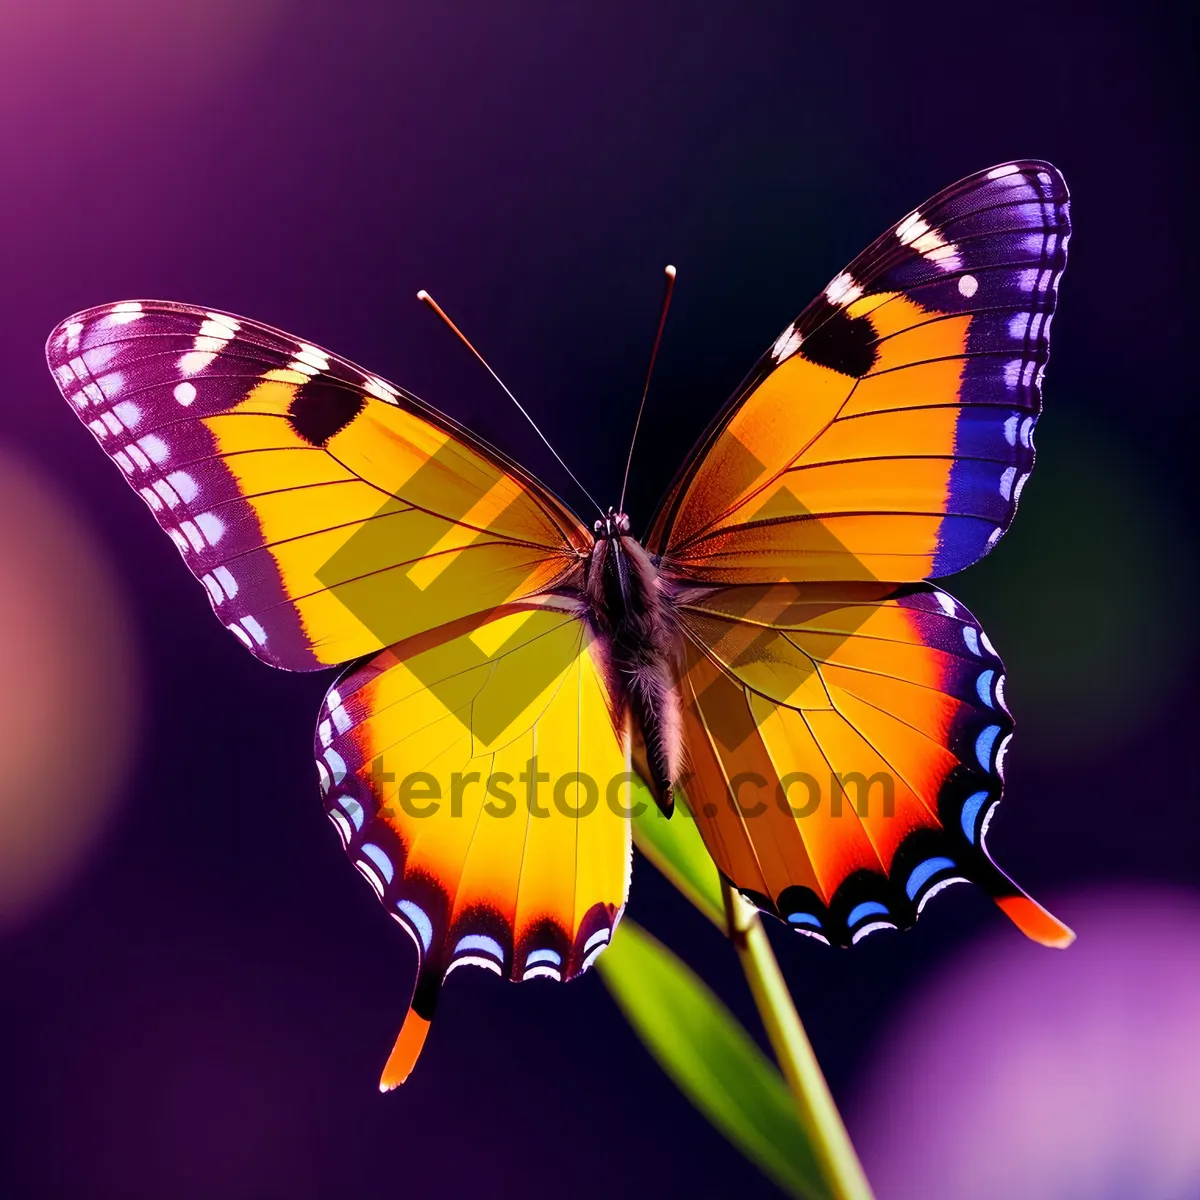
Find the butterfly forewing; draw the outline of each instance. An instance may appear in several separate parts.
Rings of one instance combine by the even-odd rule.
[[[62,322],[48,341],[48,358],[63,395],[154,513],[206,590],[220,619],[254,654],[273,665],[302,670],[343,662],[444,624],[540,591],[572,574],[591,539],[576,518],[542,486],[493,449],[405,391],[317,346],[244,318],[167,302],[128,302],[89,310]]]
[[[647,545],[664,557],[665,567],[693,581],[764,583],[820,579],[912,581],[955,573],[988,552],[1008,526],[1033,461],[1032,431],[1041,407],[1041,382],[1070,228],[1067,190],[1057,170],[1045,163],[1026,161],[1001,165],[957,183],[902,219],[843,271],[776,341],[691,455],[653,523]]]

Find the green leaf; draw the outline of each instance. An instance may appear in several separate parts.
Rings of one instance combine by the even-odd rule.
[[[639,781],[635,785],[636,799],[642,801],[644,809],[633,821],[633,836],[638,849],[705,915],[724,931],[726,923],[720,880],[715,866],[701,838],[695,821],[682,798],[676,793],[675,813],[669,819],[663,816],[645,785]]]
[[[828,1200],[829,1193],[783,1076],[724,1005],[686,965],[645,930],[626,918],[597,965],[603,980],[635,1031],[678,1087],[722,1134],[786,1191],[805,1200]]]

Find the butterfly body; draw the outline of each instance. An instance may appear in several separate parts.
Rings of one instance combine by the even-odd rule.
[[[1001,795],[1012,728],[1002,660],[977,620],[939,581],[989,554],[1009,526],[1031,470],[1051,328],[1071,230],[1067,186],[1050,163],[1021,159],[978,172],[943,190],[881,234],[782,332],[698,442],[641,539],[615,509],[591,527],[522,467],[417,396],[307,341],[247,318],[167,300],[110,303],[69,316],[50,334],[47,359],[64,397],[173,541],[224,626],[263,663],[300,672],[340,666],[319,711],[313,750],[322,804],[351,861],[416,947],[419,964],[410,1012],[381,1083],[400,1084],[415,1064],[445,976],[468,964],[512,980],[577,978],[607,946],[624,910],[631,870],[630,765],[668,812],[677,787],[723,880],[798,932],[838,946],[913,924],[929,898],[964,879],[982,886],[1022,931],[1043,944],[1065,947],[1074,936],[994,864],[984,840]]]
[[[681,750],[681,724],[677,675],[681,661],[680,627],[672,590],[643,546],[631,534],[627,515],[610,510],[608,515],[595,523],[596,541],[588,561],[586,592],[590,622],[597,633],[602,660],[607,664],[609,685],[614,700],[618,727],[626,726],[639,772],[650,784],[660,810],[669,815],[673,807],[673,790],[679,774]]]

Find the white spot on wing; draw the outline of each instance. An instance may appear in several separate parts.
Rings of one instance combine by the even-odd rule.
[[[192,351],[182,355],[178,363],[178,368],[181,373],[188,375],[196,374],[204,370],[212,363],[216,356],[214,352]]]
[[[915,210],[896,227],[895,233],[902,245],[908,246],[943,270],[957,270],[963,265],[957,245],[945,239],[939,230],[929,225],[918,211]]]
[[[863,295],[863,289],[853,278],[849,273],[843,272],[834,278],[824,291],[829,302],[840,306],[846,306],[852,303]]]
[[[194,523],[190,521],[183,521],[180,525],[180,530],[186,538],[188,543],[192,549],[198,552],[203,550],[206,544],[200,532]]]
[[[265,645],[267,640],[267,635],[265,630],[261,624],[252,616],[246,615],[241,620],[241,624],[250,634],[254,640],[260,645]]]
[[[349,845],[352,835],[349,824],[344,816],[339,812],[335,810],[327,812],[327,816],[337,829],[344,848]]]
[[[181,406],[188,406],[193,403],[197,395],[197,391],[194,385],[190,382],[184,381],[175,386],[173,393],[174,398]]]
[[[206,512],[197,515],[195,519],[196,524],[202,532],[209,545],[216,546],[220,541],[225,529],[225,525],[215,514]]]
[[[143,437],[137,443],[148,458],[156,464],[161,464],[166,461],[169,452],[166,443],[156,435],[151,434]]]
[[[330,370],[330,365],[328,359],[318,348],[306,343],[301,343],[295,357],[295,362],[289,365],[305,371],[310,374],[320,371],[326,372]]]
[[[179,497],[166,481],[160,479],[153,482],[152,487],[154,492],[171,508],[178,507],[180,501]]]
[[[591,935],[586,941],[584,945],[584,952],[590,951],[596,945],[604,945],[609,942],[611,935],[611,931],[607,928],[602,928]]]
[[[974,276],[967,274],[960,277],[958,281],[958,289],[961,295],[967,298],[973,297],[976,293],[978,289],[978,281]]]
[[[771,353],[772,357],[778,365],[797,351],[802,343],[802,338],[795,326],[789,326],[780,336],[774,344]]]
[[[198,486],[191,475],[183,471],[177,471],[167,475],[166,480],[185,503],[190,503],[198,495]]]
[[[364,390],[375,397],[393,405],[397,403],[398,391],[386,381],[378,377],[370,376],[364,380]]]
[[[252,643],[248,634],[238,624],[230,624],[226,626],[248,649],[252,647]]]
[[[134,428],[141,421],[142,413],[138,406],[131,401],[124,401],[114,406],[112,411],[127,428]]]
[[[140,302],[123,302],[116,305],[111,309],[108,319],[110,323],[115,325],[129,323],[141,318],[143,314]]]
[[[232,599],[237,595],[238,589],[237,581],[229,569],[224,566],[219,566],[214,569],[213,575],[221,585],[227,598]]]

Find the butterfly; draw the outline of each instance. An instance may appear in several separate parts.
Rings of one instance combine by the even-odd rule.
[[[846,946],[881,928],[909,927],[931,896],[962,879],[980,884],[1028,937],[1060,947],[1074,935],[995,866],[984,844],[1012,731],[1001,660],[974,616],[936,583],[988,554],[1011,522],[1030,469],[1051,325],[1070,232],[1068,191],[1057,169],[1041,161],[1012,161],[963,179],[904,217],[849,264],[775,341],[691,451],[640,541],[618,505],[590,525],[514,461],[409,392],[310,343],[246,318],[178,303],[133,301],[92,308],[63,321],[48,339],[48,361],[62,393],[171,538],[225,626],[259,660],[294,672],[344,666],[319,710],[314,755],[324,806],[352,861],[417,948],[419,963],[411,1005],[379,1084],[384,1091],[407,1079],[423,1046],[444,977],[468,964],[514,980],[579,977],[610,942],[627,900],[637,782],[668,815],[681,795],[724,882],[800,933]]]

